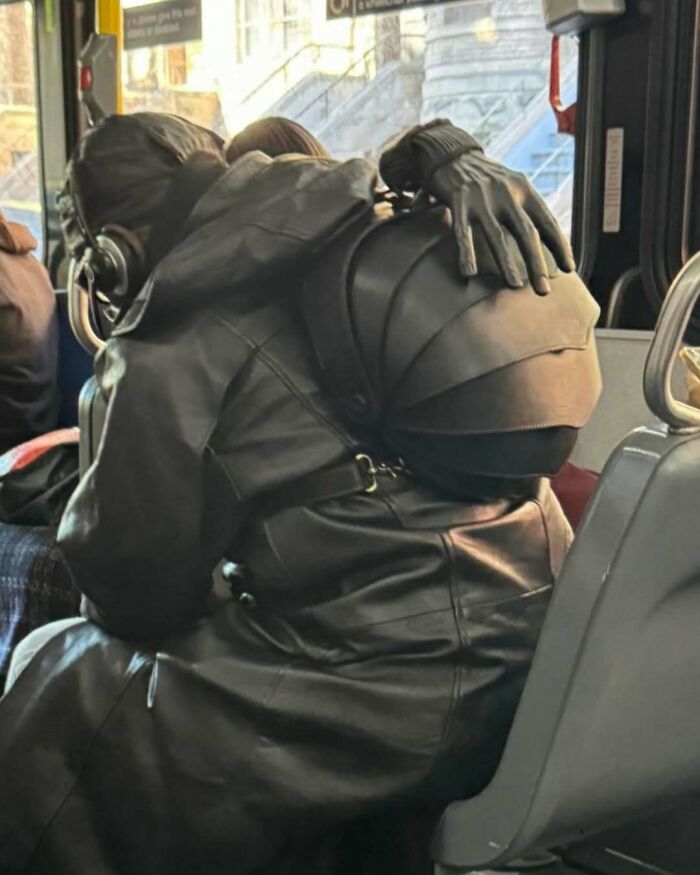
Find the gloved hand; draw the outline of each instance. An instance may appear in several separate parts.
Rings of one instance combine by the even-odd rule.
[[[380,160],[380,172],[387,185],[394,191],[425,192],[450,208],[460,256],[461,271],[466,278],[477,275],[478,268],[473,239],[472,223],[480,225],[508,285],[519,288],[524,280],[509,250],[504,228],[514,237],[525,261],[533,288],[540,294],[549,293],[548,271],[542,247],[544,241],[562,271],[568,272],[576,269],[570,246],[543,200],[523,174],[511,171],[485,156],[479,144],[468,134],[445,120],[437,120],[427,125],[411,129],[398,143],[383,154]]]

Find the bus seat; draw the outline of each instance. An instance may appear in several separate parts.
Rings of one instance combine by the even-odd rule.
[[[496,868],[535,851],[562,846],[620,823],[665,809],[700,790],[700,750],[696,733],[700,720],[700,699],[695,693],[700,672],[700,542],[696,534],[700,512],[700,412],[677,402],[671,394],[671,374],[692,307],[700,292],[700,254],[686,265],[667,296],[647,362],[644,385],[648,404],[665,423],[637,429],[622,442],[606,464],[560,576],[504,753],[493,779],[479,796],[447,806],[432,843],[436,875]]]
[[[51,528],[22,526],[0,523],[0,695],[4,684],[4,678],[12,651],[18,642],[31,631],[52,620],[72,616],[78,613],[79,595],[73,584],[68,570],[56,545],[55,529]]]
[[[73,584],[68,570],[56,545],[56,528],[0,523],[0,693],[4,684],[4,677],[11,653],[17,643],[31,631],[48,622],[77,614],[79,605],[79,595]],[[59,384],[60,400],[58,428],[66,428],[76,425],[78,420],[78,398],[80,389],[93,372],[92,357],[81,348],[71,331],[67,310],[67,293],[59,290],[56,295],[59,330]]]
[[[629,432],[640,426],[653,424],[654,418],[646,403],[642,387],[642,375],[654,332],[648,331],[597,329],[596,341],[602,377],[603,389],[597,406],[590,420],[581,430],[570,460],[576,466],[599,473],[614,449]],[[679,362],[674,369],[673,380],[675,390],[679,395],[684,389],[684,366]]]

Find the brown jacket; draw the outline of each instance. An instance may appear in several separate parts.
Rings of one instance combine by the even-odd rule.
[[[18,444],[55,428],[57,413],[57,372],[58,338],[55,297],[47,272],[31,253],[36,247],[36,242],[25,226],[7,221],[0,212],[0,454]]]

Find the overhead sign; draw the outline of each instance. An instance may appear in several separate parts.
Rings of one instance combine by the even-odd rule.
[[[398,11],[409,8],[418,7],[428,8],[435,5],[454,1],[452,0],[326,0],[326,20],[359,16],[368,14]]]
[[[124,48],[128,50],[178,43],[202,40],[202,23],[201,0],[166,0],[166,2],[157,3],[125,9],[123,22]]]

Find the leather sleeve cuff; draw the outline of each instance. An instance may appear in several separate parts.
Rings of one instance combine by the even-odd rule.
[[[380,173],[386,184],[395,191],[416,191],[423,187],[434,171],[440,166],[467,151],[482,150],[480,144],[466,132],[454,126],[449,120],[438,119],[425,125],[416,127],[407,132],[395,146],[383,153],[380,159]]]

